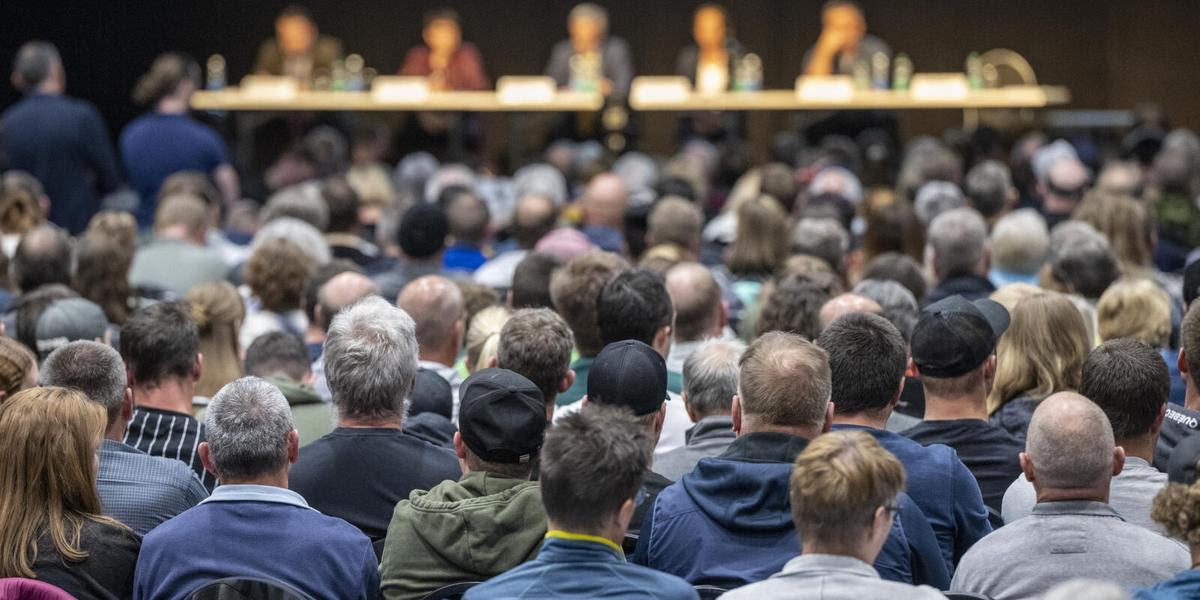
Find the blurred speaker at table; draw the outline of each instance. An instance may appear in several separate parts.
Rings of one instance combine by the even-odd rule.
[[[822,8],[822,29],[817,41],[805,54],[802,71],[806,75],[853,75],[856,63],[861,59],[870,61],[880,52],[890,59],[892,53],[888,45],[881,39],[867,33],[867,25],[864,12],[859,4],[851,0],[829,0]]]
[[[303,86],[310,85],[316,73],[332,74],[335,61],[343,59],[343,42],[329,35],[320,34],[317,26],[310,13],[305,7],[293,5],[284,9],[275,20],[275,37],[264,41],[260,47],[253,70],[256,74],[294,77]]]
[[[727,9],[719,4],[705,3],[696,9],[693,19],[693,44],[681,49],[676,62],[676,74],[689,78],[695,92],[701,94],[714,94],[736,89],[750,88],[753,84],[752,64],[745,64],[748,57],[755,57],[750,63],[756,63],[758,80],[761,85],[761,62],[756,55],[750,54],[734,36]],[[745,113],[705,111],[686,114],[680,121],[679,137],[681,141],[697,137],[716,142],[744,137],[745,125]]]

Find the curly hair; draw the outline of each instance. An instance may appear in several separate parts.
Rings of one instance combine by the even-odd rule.
[[[275,238],[263,243],[255,250],[247,264],[245,272],[245,280],[251,291],[261,302],[264,309],[274,312],[281,313],[300,308],[303,295],[307,282],[315,267],[311,258],[297,245],[283,238]]]
[[[1189,485],[1178,483],[1169,483],[1155,497],[1152,505],[1151,518],[1162,526],[1170,537],[1183,540],[1194,547],[1200,544],[1200,481]]]

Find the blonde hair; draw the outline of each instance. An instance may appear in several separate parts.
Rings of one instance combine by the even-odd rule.
[[[104,407],[87,399],[82,392],[56,387],[41,387],[19,392],[0,406],[0,450],[5,458],[0,463],[0,519],[5,524],[0,529],[0,577],[36,578],[33,566],[37,558],[39,538],[47,535],[65,562],[80,562],[89,555],[81,546],[81,533],[85,522],[91,521],[125,529],[120,523],[102,515],[102,505],[96,486],[95,456],[108,419]]]
[[[465,361],[468,369],[472,373],[481,368],[486,368],[488,360],[496,355],[497,344],[491,340],[498,340],[500,332],[511,316],[512,310],[505,306],[489,306],[477,312],[471,319],[467,329],[465,344],[467,353]],[[490,342],[492,350],[490,356],[486,357],[482,355]]]
[[[202,199],[194,195],[181,193],[167,196],[160,201],[155,216],[154,228],[157,230],[173,226],[182,226],[189,232],[197,232],[208,226],[209,217],[207,207]]]
[[[1099,299],[1096,308],[1100,337],[1102,341],[1120,338],[1136,339],[1156,348],[1165,347],[1169,342],[1171,327],[1170,302],[1166,293],[1154,282],[1144,279],[1121,279],[1110,286]]]
[[[788,217],[780,203],[770,196],[762,195],[756,199],[748,202],[738,209],[737,237],[727,248],[724,258],[726,265],[735,276],[756,275],[771,276],[782,263],[788,254]]]
[[[283,238],[272,238],[259,245],[253,252],[246,265],[244,279],[254,295],[260,300],[265,310],[280,313],[300,308],[305,288],[316,267],[313,259],[299,245]]]
[[[993,413],[1006,403],[1023,393],[1040,399],[1057,392],[1078,390],[1081,381],[1083,365],[1091,346],[1083,318],[1073,303],[1064,295],[1052,292],[1043,292],[1018,301],[1011,315],[1011,325],[1001,338],[997,348],[998,365],[995,380],[988,398],[989,413]]]
[[[1085,197],[1072,215],[1073,219],[1089,223],[1108,239],[1116,256],[1126,268],[1133,267],[1143,268],[1151,264],[1153,252],[1151,246],[1154,225],[1151,221],[1144,204],[1127,195],[1099,192],[1092,192]]]
[[[1038,287],[1027,283],[1019,282],[1004,285],[999,288],[990,295],[990,299],[1000,304],[1011,314],[1018,303],[1026,298],[1040,294],[1045,293],[1045,291]]]
[[[138,234],[136,221],[131,213],[122,211],[104,210],[95,215],[89,222],[84,235],[91,234],[99,235],[111,239],[116,243],[128,254],[132,257],[136,251]]]
[[[204,357],[204,367],[195,389],[197,395],[211,397],[225,385],[241,377],[242,370],[239,358],[238,332],[244,320],[245,312],[243,301],[235,288],[227,282],[212,282],[196,285],[186,296],[192,318],[196,324],[199,336],[199,351]]]
[[[36,364],[36,359],[31,351],[21,343],[13,339],[5,337],[0,337],[0,387],[5,393],[5,397],[10,398],[22,389],[27,375]]]

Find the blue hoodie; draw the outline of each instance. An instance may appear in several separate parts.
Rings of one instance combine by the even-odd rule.
[[[693,471],[661,492],[643,524],[637,549],[631,561],[681,577],[695,585],[706,584],[732,588],[764,579],[781,570],[786,562],[800,553],[798,537],[792,521],[788,490],[793,461],[809,440],[780,433],[752,433],[738,437],[720,457],[702,459]],[[935,536],[924,516],[907,495],[900,495],[901,512],[874,566],[884,579],[947,589],[950,579]]]

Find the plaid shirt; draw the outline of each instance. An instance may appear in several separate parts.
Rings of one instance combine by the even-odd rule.
[[[124,439],[125,443],[152,456],[157,456],[179,460],[191,467],[209,492],[213,490],[216,484],[215,477],[204,469],[197,451],[199,443],[206,440],[203,425],[190,415],[176,412],[144,407],[134,408],[132,417]]]
[[[196,505],[207,497],[208,493],[191,469],[179,461],[151,456],[128,445],[105,439],[101,448],[97,485],[105,513],[127,525],[141,537],[159,524]]]

